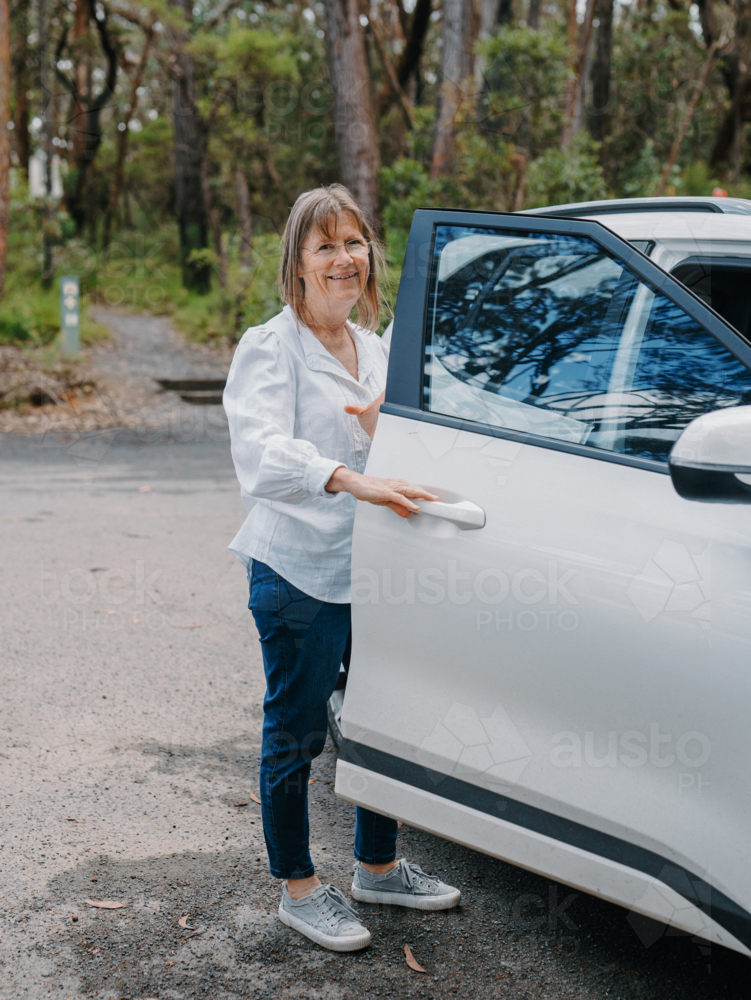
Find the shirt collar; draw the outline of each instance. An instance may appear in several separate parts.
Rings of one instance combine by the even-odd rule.
[[[312,331],[297,318],[289,305],[285,305],[283,311],[289,320],[298,331],[308,369],[328,372],[355,384],[363,385],[373,368],[373,357],[369,346],[359,328],[350,322],[348,325],[356,347],[358,359],[358,380],[354,379],[341,362],[330,353]]]

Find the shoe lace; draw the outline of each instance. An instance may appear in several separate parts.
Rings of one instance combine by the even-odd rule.
[[[314,904],[322,917],[330,927],[338,929],[342,924],[352,921],[359,922],[358,916],[348,903],[340,890],[332,884],[323,887],[323,891],[318,893],[314,900]]]
[[[436,888],[440,881],[437,877],[429,875],[422,870],[420,866],[413,862],[409,862],[402,858],[399,862],[397,867],[405,884],[409,889],[413,888],[415,883],[422,888]]]

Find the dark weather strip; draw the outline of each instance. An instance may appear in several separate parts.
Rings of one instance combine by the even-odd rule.
[[[696,874],[654,852],[622,839],[426,767],[345,738],[340,751],[341,760],[480,812],[638,871],[662,882],[726,930],[747,947],[751,948],[751,914]]]

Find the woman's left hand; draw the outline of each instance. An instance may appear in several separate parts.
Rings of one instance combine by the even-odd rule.
[[[361,426],[371,439],[373,439],[377,423],[380,407],[385,399],[385,390],[369,404],[365,405],[349,405],[344,407],[345,411],[350,414],[356,415]]]

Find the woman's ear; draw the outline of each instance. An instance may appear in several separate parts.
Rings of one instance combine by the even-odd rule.
[[[302,276],[298,276],[298,280],[301,294],[301,298],[305,299],[305,281]]]

